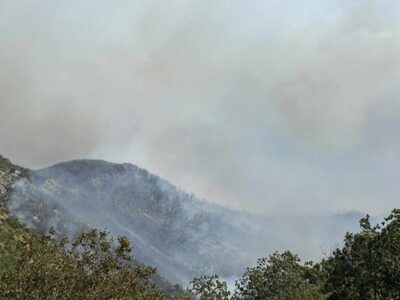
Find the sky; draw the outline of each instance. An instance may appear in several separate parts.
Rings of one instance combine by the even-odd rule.
[[[0,153],[22,166],[40,168],[62,161],[80,158],[97,158],[117,162],[130,162],[147,169],[200,198],[234,208],[268,214],[360,211],[375,214],[387,213],[398,204],[400,189],[400,3],[394,0],[260,1],[123,1],[34,1],[0,0]]]

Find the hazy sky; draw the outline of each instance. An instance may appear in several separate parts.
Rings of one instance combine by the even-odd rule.
[[[386,213],[400,202],[400,2],[393,0],[281,1],[114,1],[34,1],[0,0],[0,153],[25,166],[36,168],[75,158],[100,158],[116,162],[132,162],[205,199],[233,207],[266,213],[358,210],[373,213]]]

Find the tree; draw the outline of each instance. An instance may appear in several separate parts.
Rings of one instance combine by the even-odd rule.
[[[132,262],[131,251],[129,240],[124,237],[118,238],[117,242],[108,238],[107,232],[94,229],[80,233],[71,245],[66,238],[56,238],[53,231],[49,235],[40,239],[32,237],[25,239],[23,250],[18,260],[16,269],[3,277],[0,289],[0,296],[5,298],[22,299],[163,299],[163,295],[157,290],[149,277],[155,273],[154,268],[137,265]]]
[[[190,285],[189,290],[189,294],[193,296],[195,299],[204,300],[229,300],[230,293],[228,290],[226,282],[220,281],[218,275],[213,275],[211,276],[203,276],[198,278],[194,278]]]
[[[248,268],[244,275],[236,283],[236,289],[234,299],[252,300],[279,299],[326,299],[320,290],[320,272],[318,268],[311,263],[301,264],[298,256],[288,251],[281,253],[276,252],[268,258],[262,258],[258,260],[256,267]]]
[[[329,299],[400,299],[400,216],[400,210],[396,209],[379,225],[371,226],[369,215],[360,220],[361,232],[356,234],[352,233],[347,233],[345,237],[344,245],[342,249],[336,249],[330,257],[322,262],[322,265],[327,278],[325,286],[325,290],[330,293]]]

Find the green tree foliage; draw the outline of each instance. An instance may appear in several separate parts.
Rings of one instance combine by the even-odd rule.
[[[132,264],[130,242],[122,236],[116,242],[108,238],[107,232],[94,229],[81,233],[70,245],[66,238],[55,238],[54,232],[45,237],[36,237],[32,235],[26,235],[19,241],[22,246],[13,268],[9,268],[2,275],[0,287],[0,298],[15,299],[144,299],[163,299],[163,295],[157,290],[149,277],[155,273],[154,268]]]
[[[196,278],[192,283],[190,293],[196,299],[264,300],[328,299],[335,300],[344,299],[367,300],[400,299],[400,209],[396,209],[380,224],[372,226],[368,215],[360,220],[361,231],[357,233],[347,233],[345,237],[343,247],[337,249],[328,257],[318,264],[314,264],[310,262],[301,263],[300,258],[288,251],[281,253],[276,252],[267,258],[259,259],[256,266],[248,269],[236,283],[235,293],[229,299],[229,293],[221,293],[221,290],[228,292],[225,283],[220,281],[217,276]]]
[[[23,241],[28,238],[32,237],[32,233],[29,232],[14,219],[7,217],[9,216],[0,210],[0,287],[3,285],[5,276],[9,273],[14,271],[16,267],[23,248]]]
[[[259,259],[256,267],[247,269],[242,278],[237,281],[235,294],[233,299],[327,299],[336,300],[357,299],[362,300],[375,299],[400,299],[400,209],[396,209],[380,224],[372,226],[368,215],[360,220],[361,231],[357,233],[346,233],[343,247],[337,249],[327,258],[315,265],[311,263],[302,264],[297,256],[287,251],[281,254],[275,253],[268,258]]]
[[[203,276],[198,278],[194,278],[190,285],[189,289],[189,293],[194,299],[205,300],[229,300],[230,293],[228,290],[226,282],[220,281],[218,275],[213,275],[211,276]]]
[[[234,299],[252,300],[273,299],[324,299],[323,295],[320,291],[320,273],[318,268],[313,266],[312,263],[301,264],[299,257],[286,250],[283,254],[276,253],[272,254],[269,258],[262,258],[258,260],[256,267],[248,268],[244,275],[236,283],[236,290]]]
[[[359,233],[350,233],[346,234],[343,248],[335,250],[329,258],[322,262],[326,278],[325,290],[330,293],[329,299],[400,299],[400,210],[396,209],[379,225],[371,226],[369,216],[361,219],[360,224],[362,231]]]

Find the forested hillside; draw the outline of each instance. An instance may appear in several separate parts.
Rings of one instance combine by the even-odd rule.
[[[6,299],[138,299],[162,299],[171,297],[158,289],[150,278],[155,272],[155,268],[132,264],[129,241],[121,236],[116,243],[109,239],[105,231],[91,230],[79,234],[69,248],[67,239],[58,237],[54,231],[44,237],[23,227],[19,223],[2,212],[0,218],[0,297]],[[260,258],[255,267],[249,267],[242,277],[237,280],[235,291],[229,291],[226,283],[220,280],[217,275],[195,278],[187,291],[175,296],[176,299],[231,300],[272,299],[399,299],[400,255],[398,251],[400,244],[400,210],[394,210],[381,225],[371,226],[367,217],[360,220],[362,232],[346,234],[344,248],[338,248],[325,259],[317,263],[307,262],[303,264],[298,256],[288,251],[281,253],[276,252],[267,258]]]
[[[1,156],[0,164],[0,298],[5,299],[195,299],[207,300],[220,299],[244,300],[283,299],[400,299],[400,210],[396,209],[379,224],[373,226],[368,215],[360,220],[360,231],[346,234],[342,245],[326,255],[325,259],[315,262],[302,262],[299,256],[290,251],[271,252],[265,249],[258,249],[267,255],[249,263],[248,267],[236,281],[235,288],[228,289],[228,285],[217,275],[204,274],[193,279],[185,292],[177,286],[173,288],[157,275],[155,266],[146,266],[133,259],[131,243],[127,237],[110,236],[105,230],[89,228],[87,223],[75,223],[75,232],[67,231],[68,223],[62,223],[69,218],[62,206],[56,206],[57,201],[84,201],[85,197],[94,197],[89,192],[80,198],[68,198],[73,189],[65,190],[55,183],[63,177],[52,170],[58,179],[49,180],[45,170],[35,173],[14,165]],[[25,200],[15,215],[19,220],[9,215],[9,208],[14,209],[11,197],[15,197],[15,192],[24,194]],[[67,187],[77,187],[69,175],[61,183]],[[28,220],[27,213],[32,211],[31,230],[20,223]],[[110,171],[104,181],[98,180],[100,186],[110,183],[114,173]],[[163,197],[154,208],[154,213],[171,206],[162,206]],[[100,189],[91,181],[83,181],[83,185],[89,185],[92,190]],[[44,191],[37,187],[41,180],[48,187]],[[216,254],[222,257],[226,253],[217,249]],[[120,203],[128,213],[129,205]],[[58,196],[50,203],[49,197]],[[92,202],[87,208],[96,208]],[[113,169],[119,165],[107,165]],[[114,197],[114,203],[122,198]],[[165,218],[165,210],[159,218]],[[133,243],[133,251],[139,246]],[[151,224],[142,223],[141,226],[150,226]],[[143,193],[143,198],[152,196]],[[22,215],[22,208],[28,210]],[[186,199],[199,205],[195,200]],[[171,213],[179,215],[179,210]],[[68,173],[75,172],[73,167]],[[55,231],[52,225],[58,225]],[[81,203],[83,209],[87,204]]]
[[[71,237],[77,232],[86,228],[106,228],[114,235],[126,235],[135,243],[135,256],[139,261],[156,266],[164,276],[174,282],[187,283],[193,276],[208,273],[218,272],[225,276],[232,276],[240,273],[251,260],[253,251],[245,252],[246,246],[257,241],[257,232],[253,232],[250,226],[239,219],[240,215],[226,209],[200,201],[173,186],[164,180],[130,164],[113,164],[102,161],[82,160],[59,164],[44,170],[32,171],[31,180],[22,179],[15,183],[8,207],[11,214],[30,227],[44,233],[52,226],[58,231]]]
[[[66,236],[56,232],[52,228],[45,234],[27,228],[16,219],[10,216],[7,207],[14,184],[20,180],[31,181],[29,171],[13,164],[0,155],[0,298],[5,299],[108,299],[159,299],[170,298],[179,292],[179,288],[171,289],[170,284],[156,274],[156,268],[144,266],[134,261],[131,252],[130,242],[126,237],[110,238],[108,232],[92,229],[75,233],[74,240],[69,240]]]
[[[8,207],[11,214],[19,219],[22,223],[43,233],[54,227],[59,232],[73,237],[75,233],[88,228],[107,228],[114,236],[125,235],[134,243],[135,256],[140,262],[157,267],[159,273],[171,281],[184,285],[197,275],[218,273],[224,278],[235,278],[245,271],[246,267],[266,252],[272,253],[278,244],[280,250],[305,244],[301,253],[313,257],[320,255],[320,247],[330,250],[332,241],[339,241],[341,236],[348,230],[354,228],[359,215],[355,214],[330,215],[298,216],[292,216],[292,223],[298,224],[293,228],[288,228],[281,218],[271,216],[269,217],[237,211],[200,200],[174,186],[165,180],[131,164],[117,164],[96,160],[78,160],[58,164],[48,168],[30,172],[30,180],[22,178],[14,184]],[[308,244],[298,242],[306,237],[311,240]],[[306,227],[308,236],[303,235]]]

